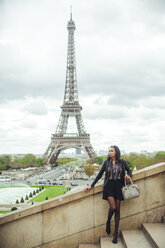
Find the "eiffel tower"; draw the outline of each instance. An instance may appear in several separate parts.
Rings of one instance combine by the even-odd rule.
[[[66,81],[63,105],[61,107],[62,110],[56,130],[55,134],[52,134],[51,140],[50,144],[47,149],[43,156],[44,162],[46,164],[55,164],[57,158],[60,153],[64,150],[70,148],[78,148],[82,150],[87,154],[90,159],[96,156],[96,155],[92,146],[90,142],[90,134],[86,133],[81,113],[82,108],[79,103],[78,96],[77,82],[76,71],[75,50],[74,39],[74,32],[76,28],[73,20],[72,19],[72,10],[70,14],[70,19],[67,26],[68,32],[68,41],[67,62]],[[70,117],[75,119],[77,127],[77,133],[67,133],[68,121]]]

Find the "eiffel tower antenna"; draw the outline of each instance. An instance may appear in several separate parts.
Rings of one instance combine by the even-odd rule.
[[[72,6],[70,6],[70,21],[72,21]]]
[[[60,153],[64,150],[70,148],[77,148],[82,150],[87,154],[90,159],[96,156],[96,154],[90,142],[90,134],[87,133],[85,129],[81,113],[82,108],[79,103],[78,96],[77,80],[76,71],[75,49],[74,38],[74,32],[76,28],[74,21],[72,19],[72,7],[70,7],[70,19],[67,26],[68,34],[68,43],[67,58],[66,79],[64,97],[63,105],[61,107],[61,113],[57,127],[55,133],[52,135],[50,144],[47,149],[43,156],[44,162],[46,164],[55,164],[57,158]],[[77,133],[67,133],[68,119],[74,117],[76,122],[77,128]]]

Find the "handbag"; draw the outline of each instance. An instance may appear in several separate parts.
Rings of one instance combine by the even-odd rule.
[[[126,185],[126,177],[125,180],[125,185],[122,189],[122,192],[124,200],[130,199],[134,198],[139,197],[140,193],[140,189],[138,185],[134,184],[133,183],[131,177],[130,178],[131,183],[130,185]]]

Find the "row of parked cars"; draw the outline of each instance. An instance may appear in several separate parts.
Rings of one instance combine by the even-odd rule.
[[[43,180],[44,181],[39,181],[34,183],[36,184],[45,185],[61,185],[59,186],[63,185],[63,182],[52,182],[49,180],[47,180],[47,182]],[[78,184],[76,183],[71,183],[71,186],[78,186]],[[27,184],[32,184],[32,182],[31,181],[27,181]]]

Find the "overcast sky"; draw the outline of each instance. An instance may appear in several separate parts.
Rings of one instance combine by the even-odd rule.
[[[73,19],[76,25],[75,38],[77,77],[80,104],[83,108],[82,114],[85,127],[91,138],[91,142],[95,150],[108,150],[110,145],[115,144],[119,146],[121,150],[139,152],[143,150],[152,151],[165,150],[165,0],[71,0],[73,1],[63,0],[0,0],[0,153],[44,153],[50,142],[51,134],[55,132],[60,115],[64,94],[66,71],[67,47],[67,23],[69,19],[70,5],[72,5]]]

